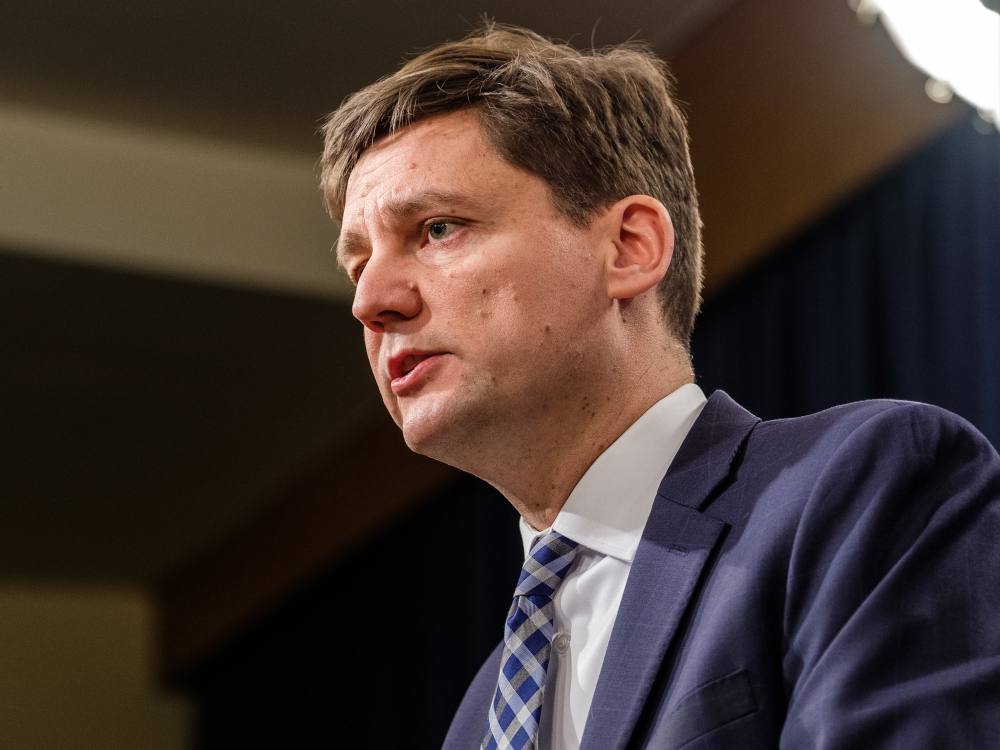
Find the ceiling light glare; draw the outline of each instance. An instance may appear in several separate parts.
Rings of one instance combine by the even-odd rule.
[[[935,101],[944,102],[950,100],[952,92],[978,109],[981,116],[1000,128],[1000,14],[987,9],[980,0],[849,0],[851,6],[862,20],[868,21],[877,15],[900,50],[909,61],[928,75],[927,95]]]

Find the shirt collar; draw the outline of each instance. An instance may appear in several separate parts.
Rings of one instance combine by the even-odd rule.
[[[653,405],[592,463],[577,484],[549,529],[537,531],[521,518],[519,524],[526,557],[532,545],[539,536],[553,530],[596,552],[630,563],[633,559],[660,482],[687,434],[706,402],[706,397],[698,386],[692,383],[682,386]]]

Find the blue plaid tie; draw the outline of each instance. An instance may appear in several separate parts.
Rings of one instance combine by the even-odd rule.
[[[552,597],[569,570],[578,550],[578,543],[551,531],[533,545],[522,569],[505,629],[504,646],[497,689],[490,708],[488,731],[481,745],[482,750],[531,750],[535,748],[541,714],[545,675],[548,667],[553,633],[553,610]]]

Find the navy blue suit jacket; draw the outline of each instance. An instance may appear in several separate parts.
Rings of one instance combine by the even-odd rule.
[[[710,398],[661,483],[630,573],[582,739],[581,750],[658,749],[795,748],[823,750],[1000,748],[1000,459],[985,438],[957,416],[927,405],[888,401],[862,402],[795,419],[761,422],[720,391]],[[474,750],[481,741],[499,667],[499,646],[470,685],[444,743],[445,750]]]

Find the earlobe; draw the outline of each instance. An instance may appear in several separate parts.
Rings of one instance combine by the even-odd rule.
[[[609,209],[609,230],[615,233],[606,271],[609,299],[625,300],[634,298],[658,286],[668,271],[674,248],[674,230],[669,214],[661,202],[651,196],[635,195],[621,200]]]

